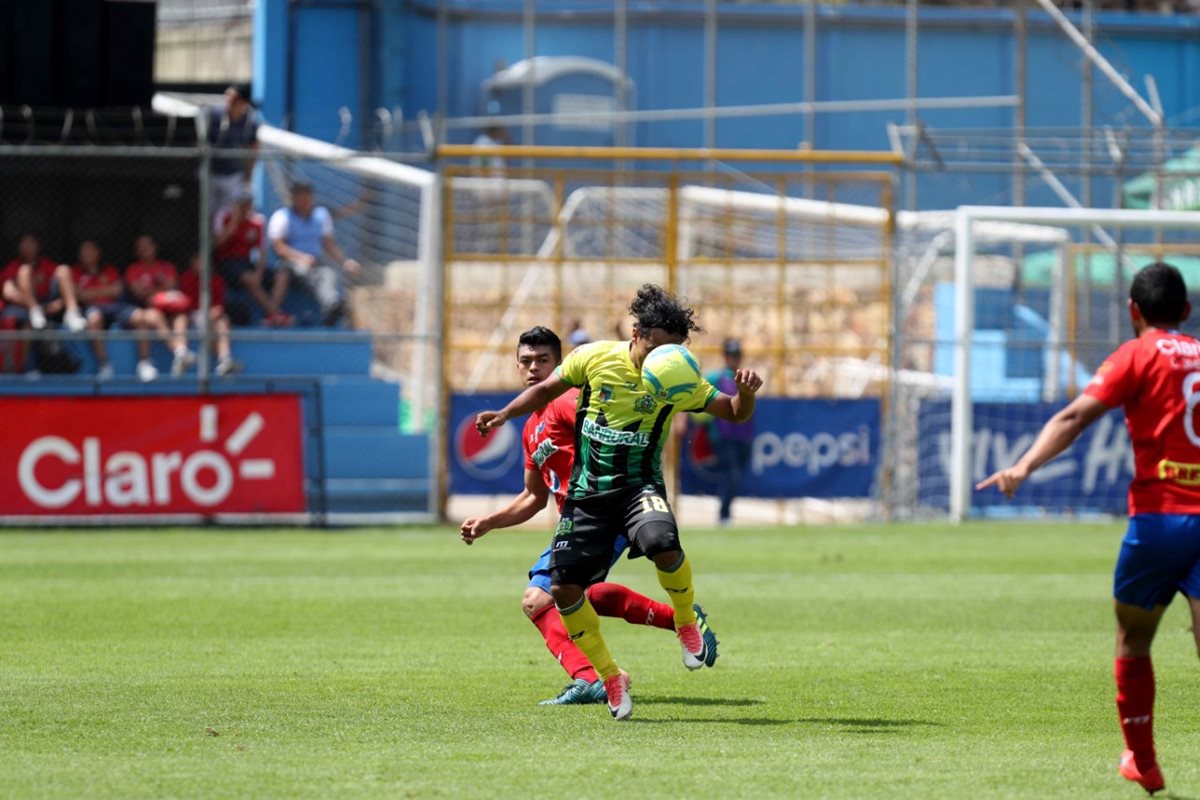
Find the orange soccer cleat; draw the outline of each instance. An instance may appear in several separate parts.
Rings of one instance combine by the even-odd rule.
[[[1118,769],[1120,775],[1130,781],[1136,782],[1144,789],[1151,794],[1161,790],[1165,787],[1165,782],[1159,766],[1156,764],[1143,772],[1138,769],[1133,751],[1125,750],[1121,756]]]

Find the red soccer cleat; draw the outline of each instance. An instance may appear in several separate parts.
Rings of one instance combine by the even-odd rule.
[[[1144,772],[1139,771],[1132,750],[1125,750],[1121,756],[1118,769],[1120,775],[1130,781],[1137,783],[1150,794],[1152,794],[1165,788],[1165,782],[1159,766],[1156,764]]]

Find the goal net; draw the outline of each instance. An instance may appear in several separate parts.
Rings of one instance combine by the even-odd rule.
[[[1002,516],[1124,514],[1126,489],[1132,473],[1132,452],[1119,410],[1099,419],[1065,454],[1036,472],[1013,502],[994,491],[975,493],[972,486],[998,469],[1011,465],[1030,444],[1045,421],[1084,387],[1105,356],[1130,335],[1125,302],[1131,277],[1143,265],[1160,258],[1181,267],[1190,286],[1200,288],[1200,245],[1186,241],[1200,223],[1200,213],[1075,209],[963,207],[956,211],[952,248],[927,259],[907,259],[915,267],[898,316],[903,336],[900,363],[949,380],[949,389],[902,393],[897,410],[897,467],[910,478],[898,485],[895,507],[901,515]]]
[[[433,172],[387,159],[361,153],[264,125],[259,128],[262,211],[266,216],[290,203],[292,187],[300,182],[312,185],[317,203],[328,208],[334,218],[335,238],[347,257],[360,261],[362,272],[349,291],[353,327],[373,332],[374,371],[402,382],[407,429],[432,430],[437,406],[436,297],[436,220],[440,201]]]

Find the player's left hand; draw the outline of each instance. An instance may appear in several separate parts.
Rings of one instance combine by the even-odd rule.
[[[470,545],[477,539],[486,534],[491,528],[484,518],[467,518],[462,524],[460,528],[460,535],[462,540],[465,544]]]
[[[342,264],[343,268],[348,276],[352,277],[356,277],[360,275],[362,271],[362,268],[360,263],[354,259],[347,258]]]
[[[1008,499],[1012,499],[1029,474],[1027,470],[1019,465],[1015,465],[1006,469],[998,471],[976,485],[975,490],[980,491],[995,485]]]
[[[735,372],[734,379],[736,386],[740,394],[755,394],[763,386],[763,381],[760,375],[752,370],[740,369]]]

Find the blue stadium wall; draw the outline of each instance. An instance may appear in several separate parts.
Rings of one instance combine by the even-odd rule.
[[[318,3],[259,0],[255,48],[255,91],[267,120],[322,139],[333,139],[339,131],[337,108],[348,106],[356,119],[348,144],[369,145],[364,123],[377,107],[402,110],[406,120],[437,108],[437,4],[429,0],[322,0]],[[803,6],[722,4],[718,42],[718,105],[804,101]],[[1012,94],[1014,90],[1013,16],[1006,10],[926,9],[920,12],[919,94],[926,97]],[[900,98],[905,95],[904,9],[825,6],[819,8],[817,100]],[[632,3],[629,12],[628,65],[639,109],[703,106],[703,3]],[[1097,14],[1099,49],[1140,89],[1145,74],[1155,76],[1168,118],[1200,106],[1200,17]],[[484,109],[480,85],[501,61],[511,65],[525,56],[520,1],[450,2],[448,116],[476,115]],[[1028,126],[1079,126],[1081,54],[1046,16],[1030,12],[1028,48]],[[536,48],[538,55],[578,55],[614,62],[612,16],[600,3],[541,3]],[[816,125],[815,148],[880,150],[888,147],[884,124],[904,121],[903,111],[821,115]],[[792,148],[805,137],[803,119],[793,117],[722,120],[717,127],[717,146]],[[922,181],[921,206],[948,207],[963,202],[1008,202],[1009,178],[1000,176],[959,179],[934,176]],[[633,134],[637,144],[651,146],[700,146],[703,134],[701,121],[639,124]],[[922,112],[921,120],[936,128],[1012,126],[1011,108]],[[1097,76],[1093,115],[1097,124],[1147,124],[1109,83]],[[1028,203],[1057,203],[1039,187],[1032,187]],[[1108,199],[1112,186],[1097,183],[1096,197]],[[474,132],[457,131],[457,141],[469,141]]]

